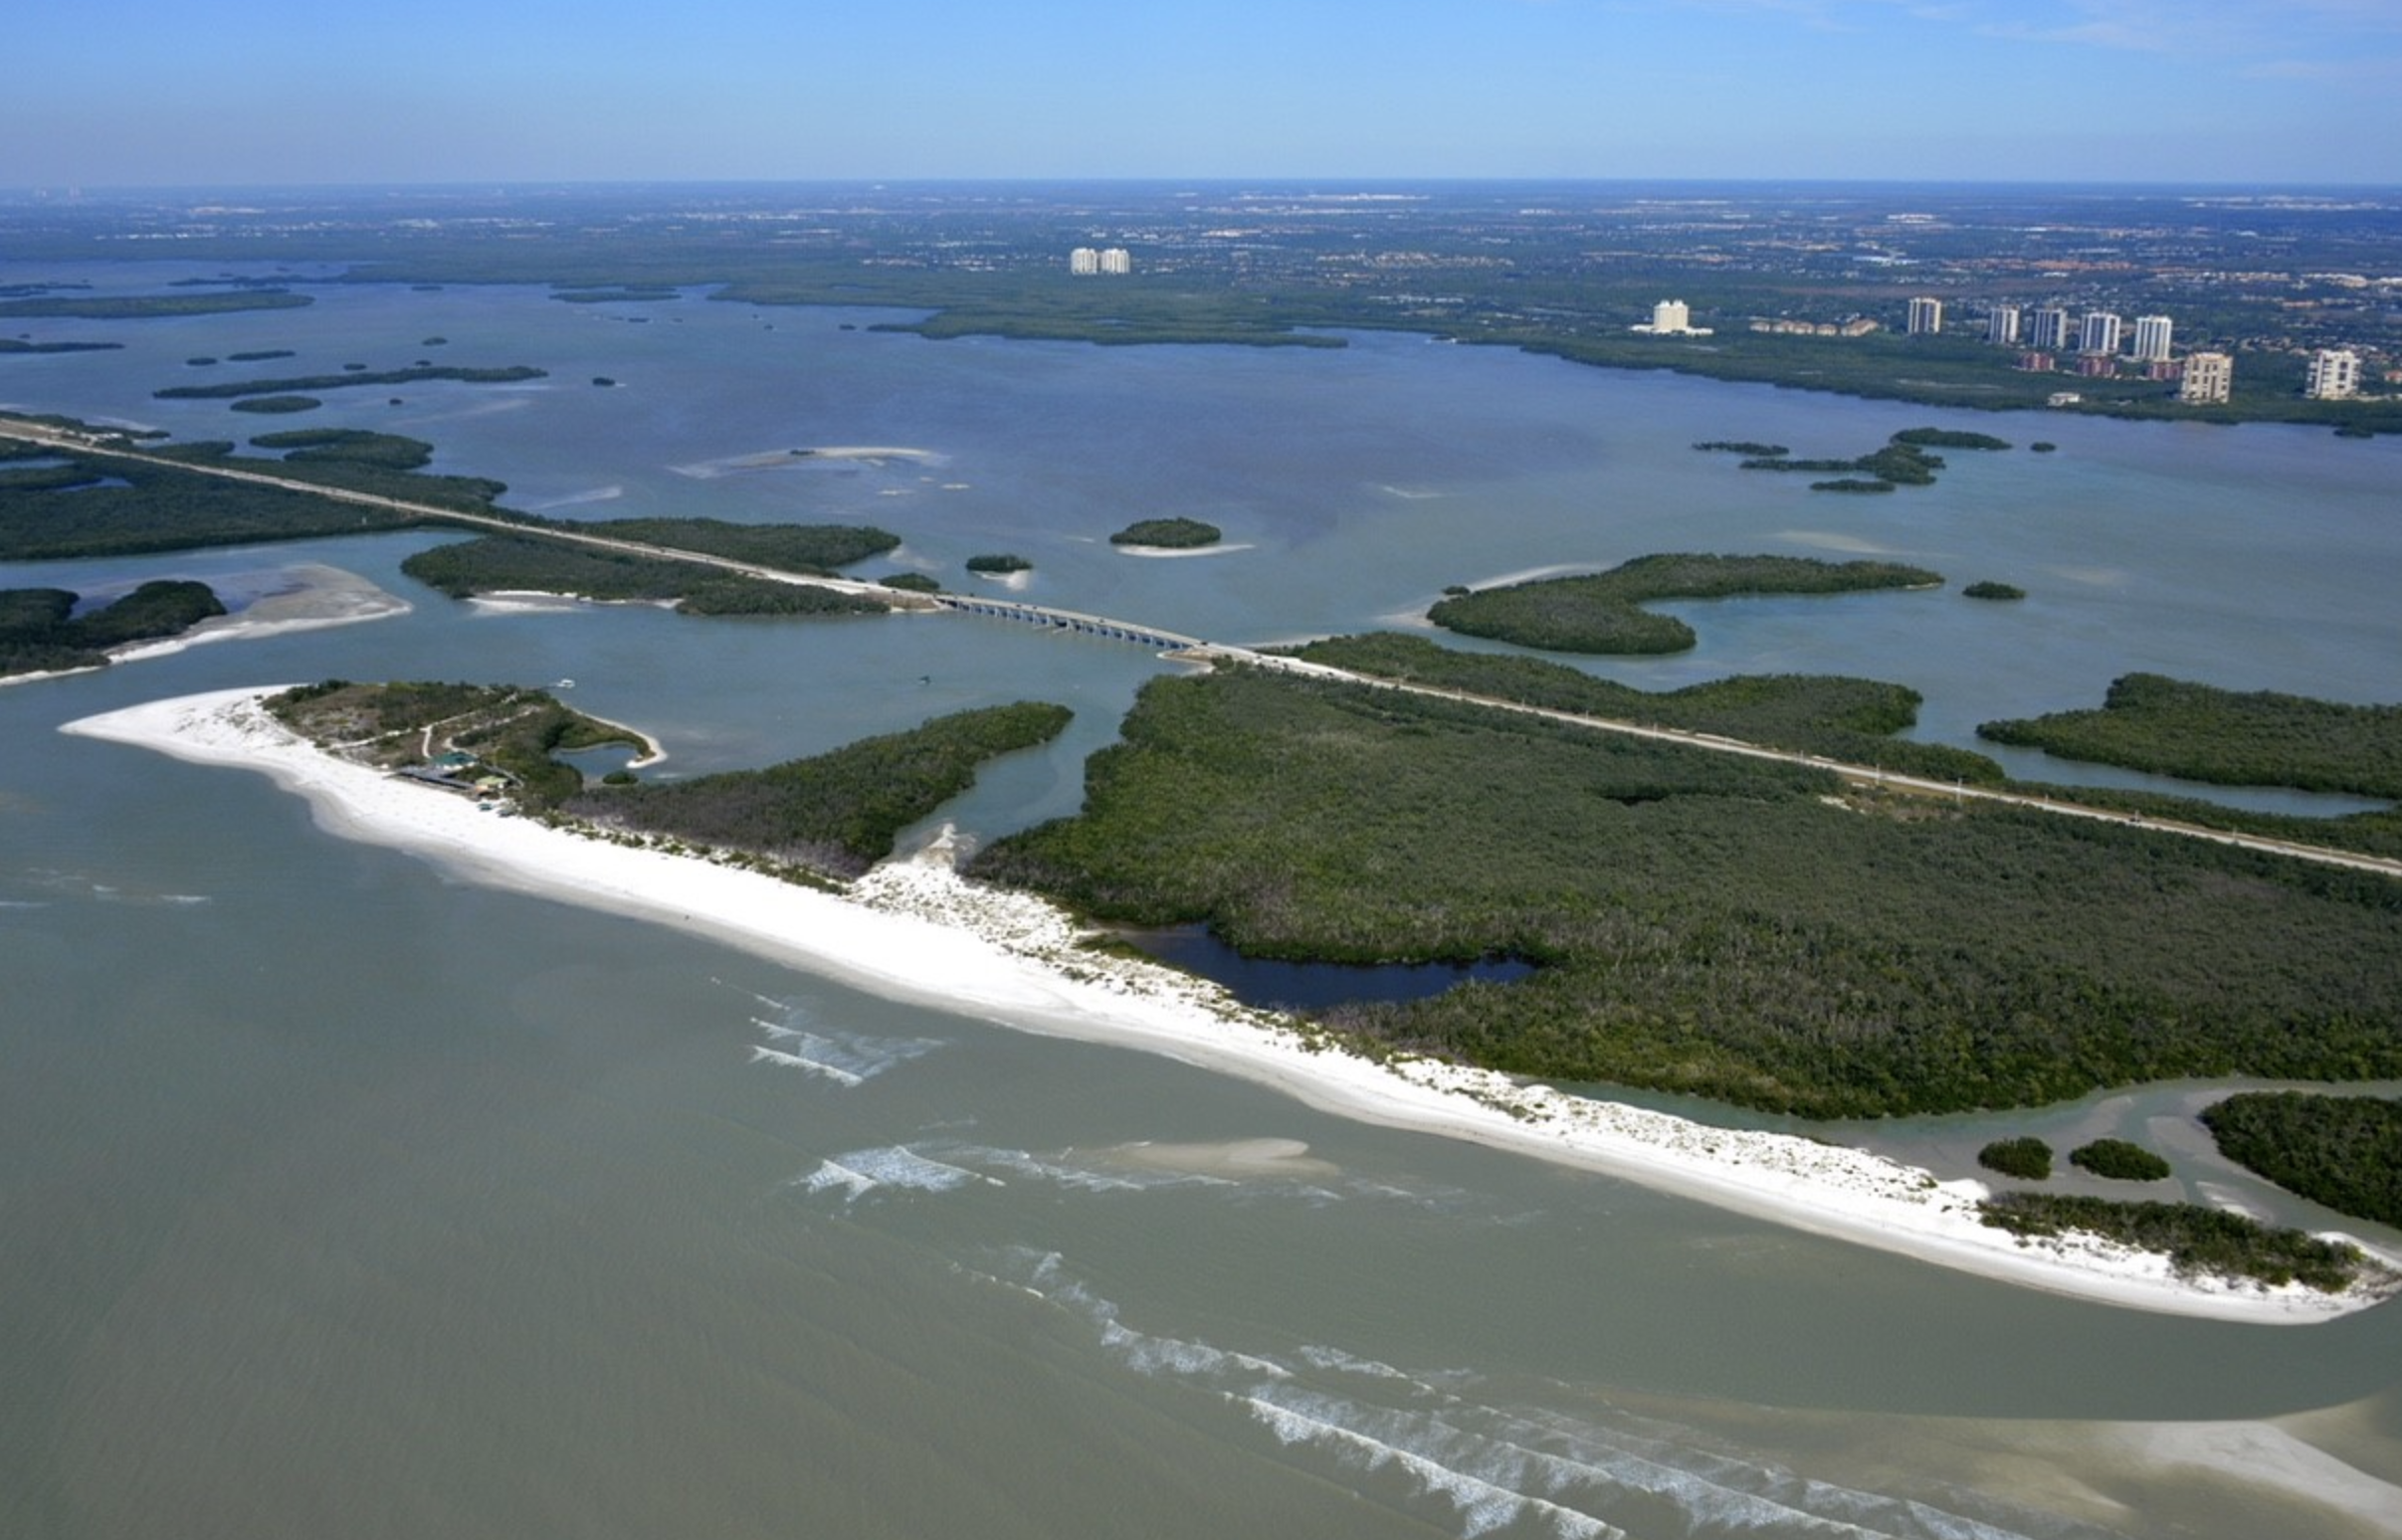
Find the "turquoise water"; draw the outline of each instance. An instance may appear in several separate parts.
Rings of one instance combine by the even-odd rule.
[[[192,575],[261,593],[287,561],[330,562],[411,600],[412,614],[0,690],[0,1533],[35,1535],[1577,1535],[2390,1534],[2367,1480],[2402,1482],[2402,1312],[2295,1331],[2176,1320],[2046,1297],[1467,1146],[1348,1123],[1161,1059],[1018,1035],[331,839],[266,781],[55,733],[60,722],[156,695],[328,675],[573,680],[573,703],[658,733],[684,773],[806,753],[973,703],[1045,697],[1079,712],[1062,744],[1000,765],[948,815],[984,838],[1076,807],[1080,764],[1161,664],[1135,650],[950,617],[820,623],[699,622],[640,607],[491,614],[428,594],[397,572],[425,535],[0,569],[0,587]],[[1021,596],[1242,642],[1368,628],[1417,611],[1447,583],[1671,549],[1883,553],[2031,590],[2022,606],[1973,605],[1948,592],[1686,606],[1703,641],[1688,658],[1594,667],[1650,686],[1762,669],[1865,673],[1925,691],[1924,736],[1963,743],[1976,720],[2088,704],[2128,669],[2368,701],[2395,698],[2402,451],[2310,434],[2015,418],[1969,423],[2058,455],[1957,456],[1940,483],[1883,498],[1821,499],[1684,446],[1731,436],[1858,454],[1926,411],[1573,366],[1394,336],[1309,352],[931,342],[855,327],[875,315],[714,305],[565,306],[523,289],[354,289],[300,311],[149,323],[25,322],[40,337],[124,339],[124,352],[0,358],[0,403],[156,423],[193,438],[331,424],[395,428],[555,513],[876,520],[948,584],[974,551],[1016,549],[1037,564]],[[536,386],[374,388],[272,424],[147,392],[204,375],[184,358],[287,345],[271,373],[440,361],[548,367]],[[2046,1135],[2150,1134],[2178,1162],[2180,1187],[2314,1218],[2174,1138],[2193,1087],[2163,1087],[2021,1118]],[[1177,561],[1124,557],[1104,537],[1136,516],[1204,516],[1245,550]],[[1993,1119],[1841,1131],[1954,1161]],[[746,473],[728,463],[803,446],[924,451]],[[2198,1465],[2175,1450],[2204,1422],[2237,1426]],[[1306,1145],[1289,1160],[1245,1158],[1256,1139]]]

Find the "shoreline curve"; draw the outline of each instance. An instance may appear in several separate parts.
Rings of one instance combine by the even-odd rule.
[[[2088,1301],[2220,1320],[2296,1325],[2328,1320],[2380,1303],[2386,1293],[2362,1286],[2342,1293],[2176,1277],[2165,1257],[2083,1237],[2028,1244],[1976,1220],[1981,1183],[1947,1182],[1885,1157],[1785,1134],[1720,1129],[1646,1109],[1579,1097],[1490,1071],[1413,1058],[1379,1062],[1324,1044],[1282,1017],[1237,1006],[1214,986],[1160,966],[1084,951],[1076,923],[1043,898],[968,882],[952,869],[947,841],[879,866],[838,895],[700,858],[614,844],[526,818],[497,820],[466,802],[319,751],[267,714],[259,702],[285,685],[266,685],[158,700],[66,723],[60,731],[153,750],[189,762],[254,770],[309,801],[317,827],[343,838],[404,850],[486,884],[667,924],[884,995],[1016,1029],[1148,1052],[1266,1085],[1326,1113],[1468,1141],[1625,1180],[1823,1236]]]

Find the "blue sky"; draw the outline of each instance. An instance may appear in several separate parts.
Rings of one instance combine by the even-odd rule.
[[[235,0],[128,0],[103,6],[27,5],[11,20],[0,111],[0,186],[947,177],[1669,177],[2402,183],[2402,0],[421,0],[375,7]]]

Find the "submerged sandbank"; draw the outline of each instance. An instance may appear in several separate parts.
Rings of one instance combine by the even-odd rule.
[[[1139,1049],[1270,1085],[1323,1111],[1477,1142],[1622,1178],[1780,1223],[2000,1279],[2111,1304],[2220,1319],[2292,1323],[2323,1320],[2374,1304],[2380,1295],[2177,1278],[2164,1257],[2083,1238],[2026,1243],[1977,1221],[1978,1183],[1953,1183],[1870,1153],[1786,1135],[1715,1128],[1653,1111],[1564,1094],[1494,1072],[1412,1059],[1383,1063],[1325,1047],[1283,1018],[1238,1007],[1213,986],[1155,965],[1089,952],[1065,912],[1032,895],[971,884],[954,873],[945,847],[878,867],[840,896],[695,858],[618,845],[524,819],[500,819],[470,803],[322,753],[290,733],[258,704],[275,686],[166,699],[69,723],[63,731],[150,748],[186,760],[258,770],[306,798],[329,833],[419,853],[487,883],[677,925],[879,993],[1030,1031]]]

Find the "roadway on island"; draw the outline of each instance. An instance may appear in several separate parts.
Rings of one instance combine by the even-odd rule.
[[[919,594],[863,581],[797,573],[721,556],[612,537],[557,524],[533,524],[498,514],[481,514],[225,465],[187,461],[126,448],[112,436],[86,433],[0,416],[0,436],[74,454],[107,456],[402,513],[412,517],[655,558],[692,562],[762,580],[822,587],[881,600],[898,608],[944,611],[1026,624],[1153,649],[1182,662],[1252,666],[1306,676],[1505,710],[1589,729],[1682,744],[1690,747],[1824,770],[1854,784],[2125,825],[2298,860],[2402,878],[2401,860],[2094,807],[2044,796],[1910,776],[1711,734],[1574,713],[1473,692],[1366,674],[1233,645],[1207,642],[1150,625],[1021,602],[950,594]]]

